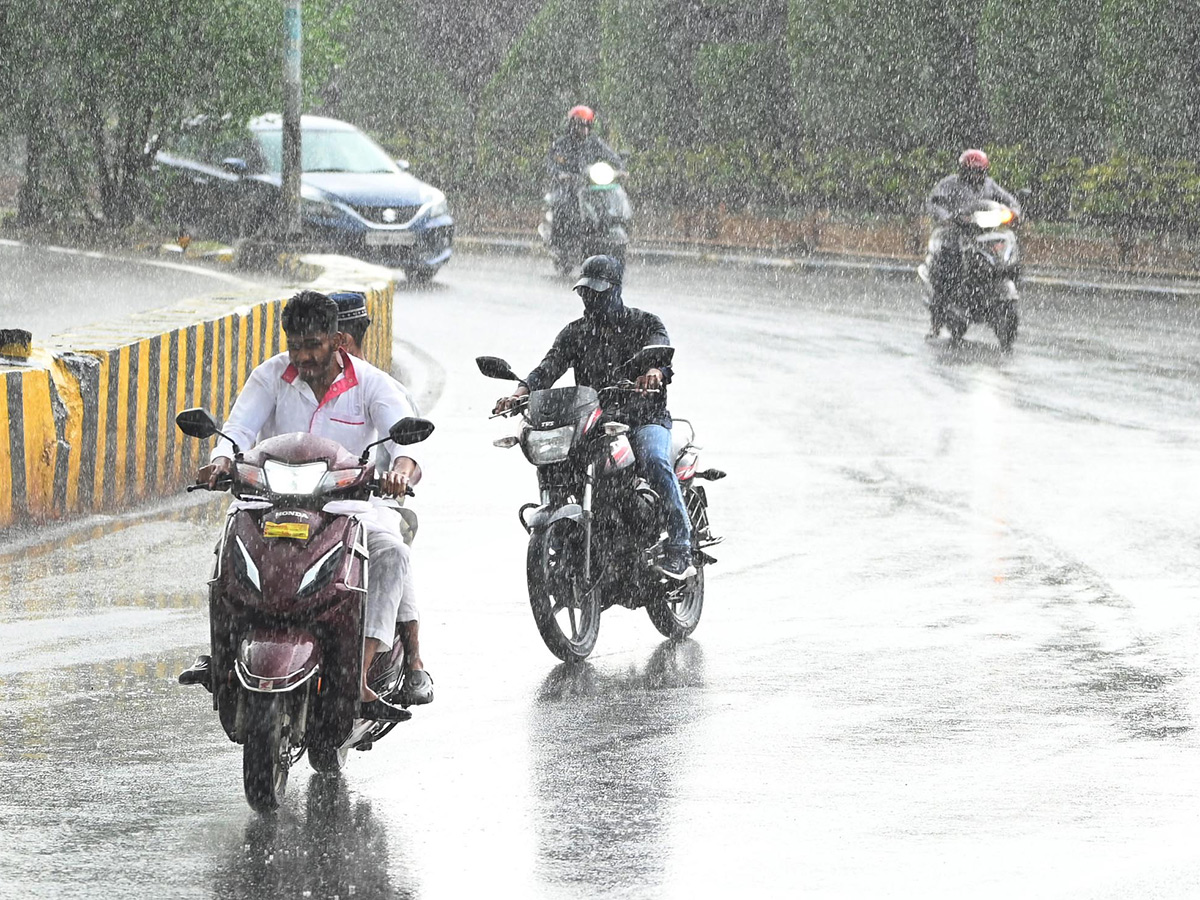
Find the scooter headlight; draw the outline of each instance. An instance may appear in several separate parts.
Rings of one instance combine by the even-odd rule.
[[[330,582],[341,560],[343,545],[340,541],[319,559],[306,571],[301,580],[298,589],[298,595],[314,592],[319,590]]]
[[[536,465],[541,465],[564,461],[568,457],[574,433],[574,425],[545,430],[528,430],[523,437],[524,449],[529,460]]]
[[[269,460],[264,463],[263,468],[269,490],[279,494],[302,495],[311,495],[317,492],[328,470],[326,462],[309,463],[298,465],[290,465],[274,460]]]
[[[973,214],[973,220],[979,228],[987,230],[999,228],[1012,222],[1015,217],[1013,210],[1007,207],[999,207],[1001,208],[980,210]]]
[[[615,169],[609,164],[605,162],[596,162],[589,167],[588,171],[588,175],[593,184],[600,186],[610,185],[614,182],[616,175]]]

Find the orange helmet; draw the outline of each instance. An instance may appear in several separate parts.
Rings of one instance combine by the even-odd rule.
[[[567,115],[568,121],[575,120],[590,126],[594,123],[595,113],[591,108],[585,105],[576,105],[570,109]]]
[[[966,172],[976,172],[981,174],[986,173],[989,167],[989,160],[987,155],[982,149],[968,149],[963,151],[958,160],[960,169]]]

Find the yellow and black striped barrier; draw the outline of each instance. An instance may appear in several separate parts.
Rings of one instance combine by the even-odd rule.
[[[55,336],[53,346],[35,349],[26,360],[0,360],[0,528],[35,523],[71,514],[114,510],[141,499],[174,490],[191,479],[208,450],[198,441],[181,439],[173,421],[180,410],[201,405],[222,421],[253,367],[286,348],[279,321],[285,297],[262,302],[231,295],[132,316],[120,322],[77,333]],[[393,284],[384,281],[364,290],[372,323],[363,346],[364,357],[386,371],[391,367]]]

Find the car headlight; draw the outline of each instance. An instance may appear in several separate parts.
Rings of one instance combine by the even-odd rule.
[[[428,218],[436,218],[448,215],[449,211],[448,202],[444,194],[439,192],[424,204],[424,212]]]
[[[524,435],[524,448],[528,459],[536,465],[558,462],[567,459],[575,430],[573,424],[545,431],[529,430]]]
[[[325,461],[292,466],[275,460],[268,460],[262,465],[269,490],[277,494],[308,495],[316,493],[329,469]]]

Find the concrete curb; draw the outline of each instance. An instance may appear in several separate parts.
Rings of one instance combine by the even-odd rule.
[[[23,365],[0,359],[0,450],[7,460],[0,464],[0,529],[82,513],[111,512],[142,500],[180,489],[207,455],[206,444],[181,438],[173,424],[178,410],[203,405],[219,419],[225,416],[253,367],[283,348],[280,316],[286,295],[263,299],[261,289],[193,300],[74,333],[55,336]],[[388,372],[392,363],[392,311],[395,287],[387,271],[341,257],[313,257],[302,260],[318,274],[316,289],[358,289],[367,295],[368,312],[379,326],[370,330],[363,348],[366,359]]]
[[[916,279],[915,268],[920,260],[846,255],[822,254],[800,257],[783,257],[751,251],[707,250],[650,245],[630,247],[629,256],[648,262],[687,261],[711,264],[780,269],[800,273],[869,274],[898,279]],[[1093,273],[1085,274],[1041,268],[1027,268],[1023,282],[1079,292],[1178,297],[1200,297],[1200,282],[1176,281],[1121,280],[1105,274]],[[456,245],[483,251],[532,255],[544,255],[541,243],[519,237],[458,235]]]

